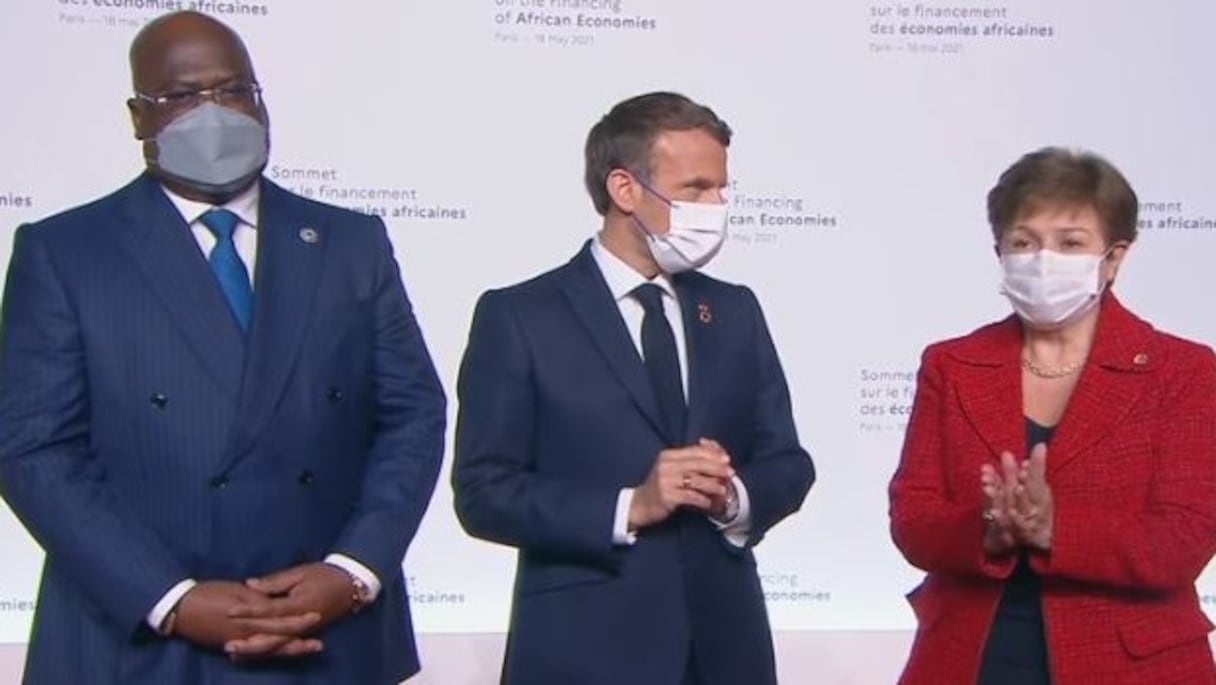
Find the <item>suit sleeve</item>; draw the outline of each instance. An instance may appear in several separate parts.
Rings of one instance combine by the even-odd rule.
[[[982,543],[985,532],[980,499],[973,497],[959,498],[947,485],[945,470],[950,459],[944,439],[947,413],[950,409],[940,355],[931,346],[923,356],[912,410],[898,467],[889,486],[891,532],[894,543],[910,563],[923,571],[1005,578],[1012,573],[1017,559],[1012,555],[994,557],[984,553]],[[974,475],[976,492],[980,487],[979,472]]]
[[[1144,503],[1110,501],[1098,505],[1055,498],[1052,549],[1048,552],[1031,556],[1032,568],[1044,575],[1103,584],[1115,587],[1164,592],[1179,590],[1193,585],[1216,551],[1216,360],[1210,350],[1205,350],[1170,379],[1159,408],[1161,426],[1154,438],[1152,476]]]
[[[612,527],[619,489],[557,479],[537,474],[533,466],[534,441],[533,422],[537,420],[537,403],[532,384],[532,360],[507,294],[491,292],[483,295],[476,308],[458,383],[459,407],[452,478],[455,509],[461,524],[470,535],[502,544],[612,569],[619,561],[612,546]]]
[[[749,459],[737,468],[738,476],[747,490],[751,512],[751,527],[747,542],[749,546],[757,544],[774,525],[800,508],[816,477],[815,469],[810,455],[800,446],[793,418],[791,400],[784,374],[760,306],[754,294],[748,288],[742,288],[753,317],[754,346],[756,351],[757,389],[753,409],[752,452]]]
[[[171,587],[188,576],[185,570],[153,532],[144,527],[107,486],[106,465],[93,453],[90,443],[90,404],[86,356],[79,320],[38,228],[23,226],[18,230],[9,267],[0,324],[0,492],[27,529],[84,596],[117,623],[135,632],[144,623],[149,611]]]
[[[374,396],[373,430],[360,499],[332,552],[351,557],[372,570],[383,583],[399,572],[408,544],[413,539],[433,493],[442,460],[446,414],[445,395],[404,288],[384,226],[377,220],[378,243],[372,360]]]

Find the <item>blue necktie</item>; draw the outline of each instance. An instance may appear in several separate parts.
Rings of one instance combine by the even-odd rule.
[[[243,331],[248,332],[252,313],[253,297],[248,272],[237,251],[233,239],[234,231],[240,221],[236,214],[226,209],[213,209],[202,215],[201,220],[216,238],[217,241],[209,256],[209,262],[216,278],[238,323]]]
[[[641,303],[645,312],[642,325],[642,350],[645,365],[652,384],[671,445],[683,444],[686,416],[686,407],[682,385],[680,365],[674,335],[664,312],[663,303],[664,292],[662,288],[652,283],[647,283],[633,289],[632,296]]]

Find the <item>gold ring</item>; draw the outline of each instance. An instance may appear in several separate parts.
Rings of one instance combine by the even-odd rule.
[[[982,515],[983,520],[989,523],[996,522],[996,517],[995,513],[991,510],[985,510]]]
[[[691,488],[692,483],[691,474],[685,473],[682,480],[681,487],[686,490]]]

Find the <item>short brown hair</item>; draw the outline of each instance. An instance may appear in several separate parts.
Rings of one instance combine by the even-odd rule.
[[[1046,147],[1025,155],[1006,170],[987,196],[988,221],[997,241],[1019,218],[1048,206],[1092,207],[1100,217],[1107,242],[1134,241],[1137,235],[1138,198],[1123,174],[1102,156],[1083,150],[1073,150],[1057,147]]]
[[[607,176],[615,169],[624,169],[648,181],[651,168],[651,149],[656,136],[665,131],[680,131],[703,129],[724,146],[729,146],[732,134],[731,128],[709,108],[699,104],[680,94],[669,92],[654,92],[630,98],[616,105],[591,128],[585,146],[585,184],[598,214],[605,215],[613,204],[606,188]]]

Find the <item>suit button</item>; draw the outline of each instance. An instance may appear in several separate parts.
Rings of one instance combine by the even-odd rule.
[[[166,407],[168,400],[167,396],[161,393],[155,393],[150,396],[149,400],[157,409],[163,409]]]
[[[304,470],[298,475],[297,482],[303,486],[310,486],[314,481],[314,474],[308,470]]]
[[[210,479],[209,484],[213,489],[221,489],[227,486],[229,481],[226,475],[221,474]]]
[[[331,404],[337,404],[342,398],[343,394],[340,388],[334,387],[327,388],[326,397]]]

